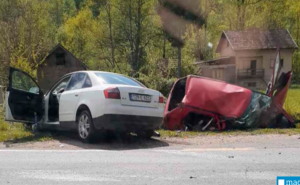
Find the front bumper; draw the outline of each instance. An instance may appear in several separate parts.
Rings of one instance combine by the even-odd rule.
[[[157,129],[161,126],[163,118],[161,117],[138,116],[129,115],[109,114],[105,114],[105,115],[95,118],[93,118],[93,122],[96,129],[99,130],[108,130],[124,132],[136,132],[149,130],[153,130]]]

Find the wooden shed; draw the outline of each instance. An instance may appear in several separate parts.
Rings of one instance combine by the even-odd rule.
[[[71,72],[85,70],[87,70],[87,66],[70,52],[60,44],[59,44],[53,48],[49,53],[44,62],[39,65],[37,72],[37,76],[38,82],[42,90],[45,92],[54,85],[55,82],[62,76]]]

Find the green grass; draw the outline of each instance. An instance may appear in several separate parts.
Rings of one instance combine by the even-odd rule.
[[[4,113],[2,107],[0,107],[0,142],[10,141],[15,142],[19,142],[38,141],[42,141],[51,140],[52,138],[52,136],[51,135],[46,133],[40,134],[34,134],[30,131],[25,128],[23,124],[19,123],[8,123],[4,121]]]
[[[46,133],[40,134],[34,134],[30,131],[26,129],[25,128],[22,123],[7,123],[3,121],[0,121],[0,142],[10,141],[15,142],[19,142],[38,141],[42,141],[51,140],[52,138],[52,136],[51,135]]]
[[[292,84],[290,88],[293,89],[300,89],[300,84]]]
[[[289,89],[288,94],[284,107],[287,112],[296,120],[300,120],[300,88],[298,89]]]
[[[296,135],[300,134],[300,124],[298,124],[296,129],[260,129],[240,130],[233,130],[218,132],[220,131],[213,131],[197,132],[189,131],[185,132],[181,132],[165,130],[158,130],[158,131],[161,135],[162,138],[171,137],[186,138],[190,138],[198,136],[217,136],[219,135],[228,136],[251,135],[259,135],[266,134],[264,135],[271,134],[279,134],[292,135]]]

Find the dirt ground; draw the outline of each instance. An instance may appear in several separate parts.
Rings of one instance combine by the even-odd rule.
[[[53,140],[40,142],[39,141],[31,142],[6,142],[0,143],[0,149],[12,149],[57,150],[82,150],[86,149],[105,150],[124,150],[144,149],[165,147],[174,148],[193,148],[213,150],[215,148],[263,148],[279,148],[294,147],[298,148],[300,145],[300,135],[266,135],[232,136],[228,135],[206,136],[199,136],[191,138],[177,138],[175,137],[155,138],[148,140],[142,139],[135,136],[117,137],[107,140],[99,140],[93,144],[82,143],[75,135],[71,134],[61,135],[53,137]]]

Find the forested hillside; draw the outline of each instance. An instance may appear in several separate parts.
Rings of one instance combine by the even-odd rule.
[[[175,8],[166,7],[166,3],[176,2],[176,0],[0,0],[0,44],[1,82],[5,79],[4,68],[10,65],[22,69],[35,76],[38,65],[43,61],[47,54],[56,44],[60,43],[88,65],[90,69],[97,70],[111,71],[136,77],[150,87],[167,92],[170,85],[177,76],[177,68],[178,52],[181,51],[181,58],[182,66],[180,76],[198,72],[192,62],[216,58],[215,49],[223,30],[268,29],[277,29],[284,28],[288,29],[298,45],[300,41],[300,0],[188,0],[177,3]],[[293,68],[296,75],[295,80],[300,79],[300,54],[299,50],[294,53],[293,60]],[[172,21],[164,18],[169,13],[177,14],[174,18],[184,18],[175,23],[173,30],[166,29],[163,25]],[[181,41],[180,46],[174,42],[174,37]],[[184,9],[189,13],[181,14]]]

